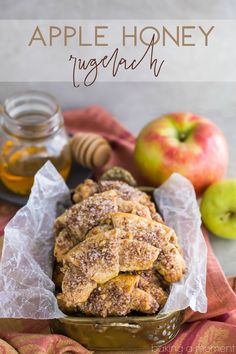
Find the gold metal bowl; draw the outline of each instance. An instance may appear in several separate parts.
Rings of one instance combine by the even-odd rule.
[[[183,311],[177,311],[166,315],[144,316],[135,316],[113,317],[104,318],[92,317],[76,317],[68,316],[64,318],[56,319],[51,320],[50,325],[51,332],[65,335],[77,341],[88,349],[95,350],[140,350],[155,349],[160,347],[172,340],[177,334],[180,328],[183,317]]]

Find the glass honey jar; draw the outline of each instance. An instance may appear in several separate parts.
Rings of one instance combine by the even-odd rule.
[[[70,172],[71,164],[71,156],[69,144],[69,138],[65,130],[63,116],[59,105],[54,97],[46,93],[35,91],[29,91],[14,96],[7,99],[3,105],[1,114],[0,149],[0,178],[4,185],[10,190],[18,194],[25,195],[29,195],[34,180],[34,176],[47,160],[51,161],[65,180]]]

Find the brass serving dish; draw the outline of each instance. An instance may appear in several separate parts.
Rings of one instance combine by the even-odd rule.
[[[179,331],[181,323],[183,319],[183,311],[177,311],[165,315],[143,316],[135,316],[113,317],[104,318],[92,317],[76,317],[68,316],[64,318],[55,319],[51,320],[50,325],[51,332],[65,335],[77,341],[88,349],[95,350],[144,350],[151,349],[153,350],[162,346],[170,341],[176,336]]]

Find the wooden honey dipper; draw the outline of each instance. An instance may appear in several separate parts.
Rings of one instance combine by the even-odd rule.
[[[71,149],[73,157],[79,165],[90,168],[100,167],[106,164],[109,159],[111,155],[111,148],[107,140],[106,140],[101,136],[97,134],[93,133],[77,133],[71,140]]]

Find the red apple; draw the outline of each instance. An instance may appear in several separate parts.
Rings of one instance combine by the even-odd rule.
[[[219,128],[209,120],[191,113],[172,113],[163,116],[149,123],[140,133],[136,141],[135,154],[135,160],[142,174],[152,185],[157,186],[164,182],[172,173],[177,172],[188,178],[192,183],[198,195],[201,193],[211,184],[217,181],[223,177],[226,171],[228,162],[228,150],[226,141],[223,134]]]

